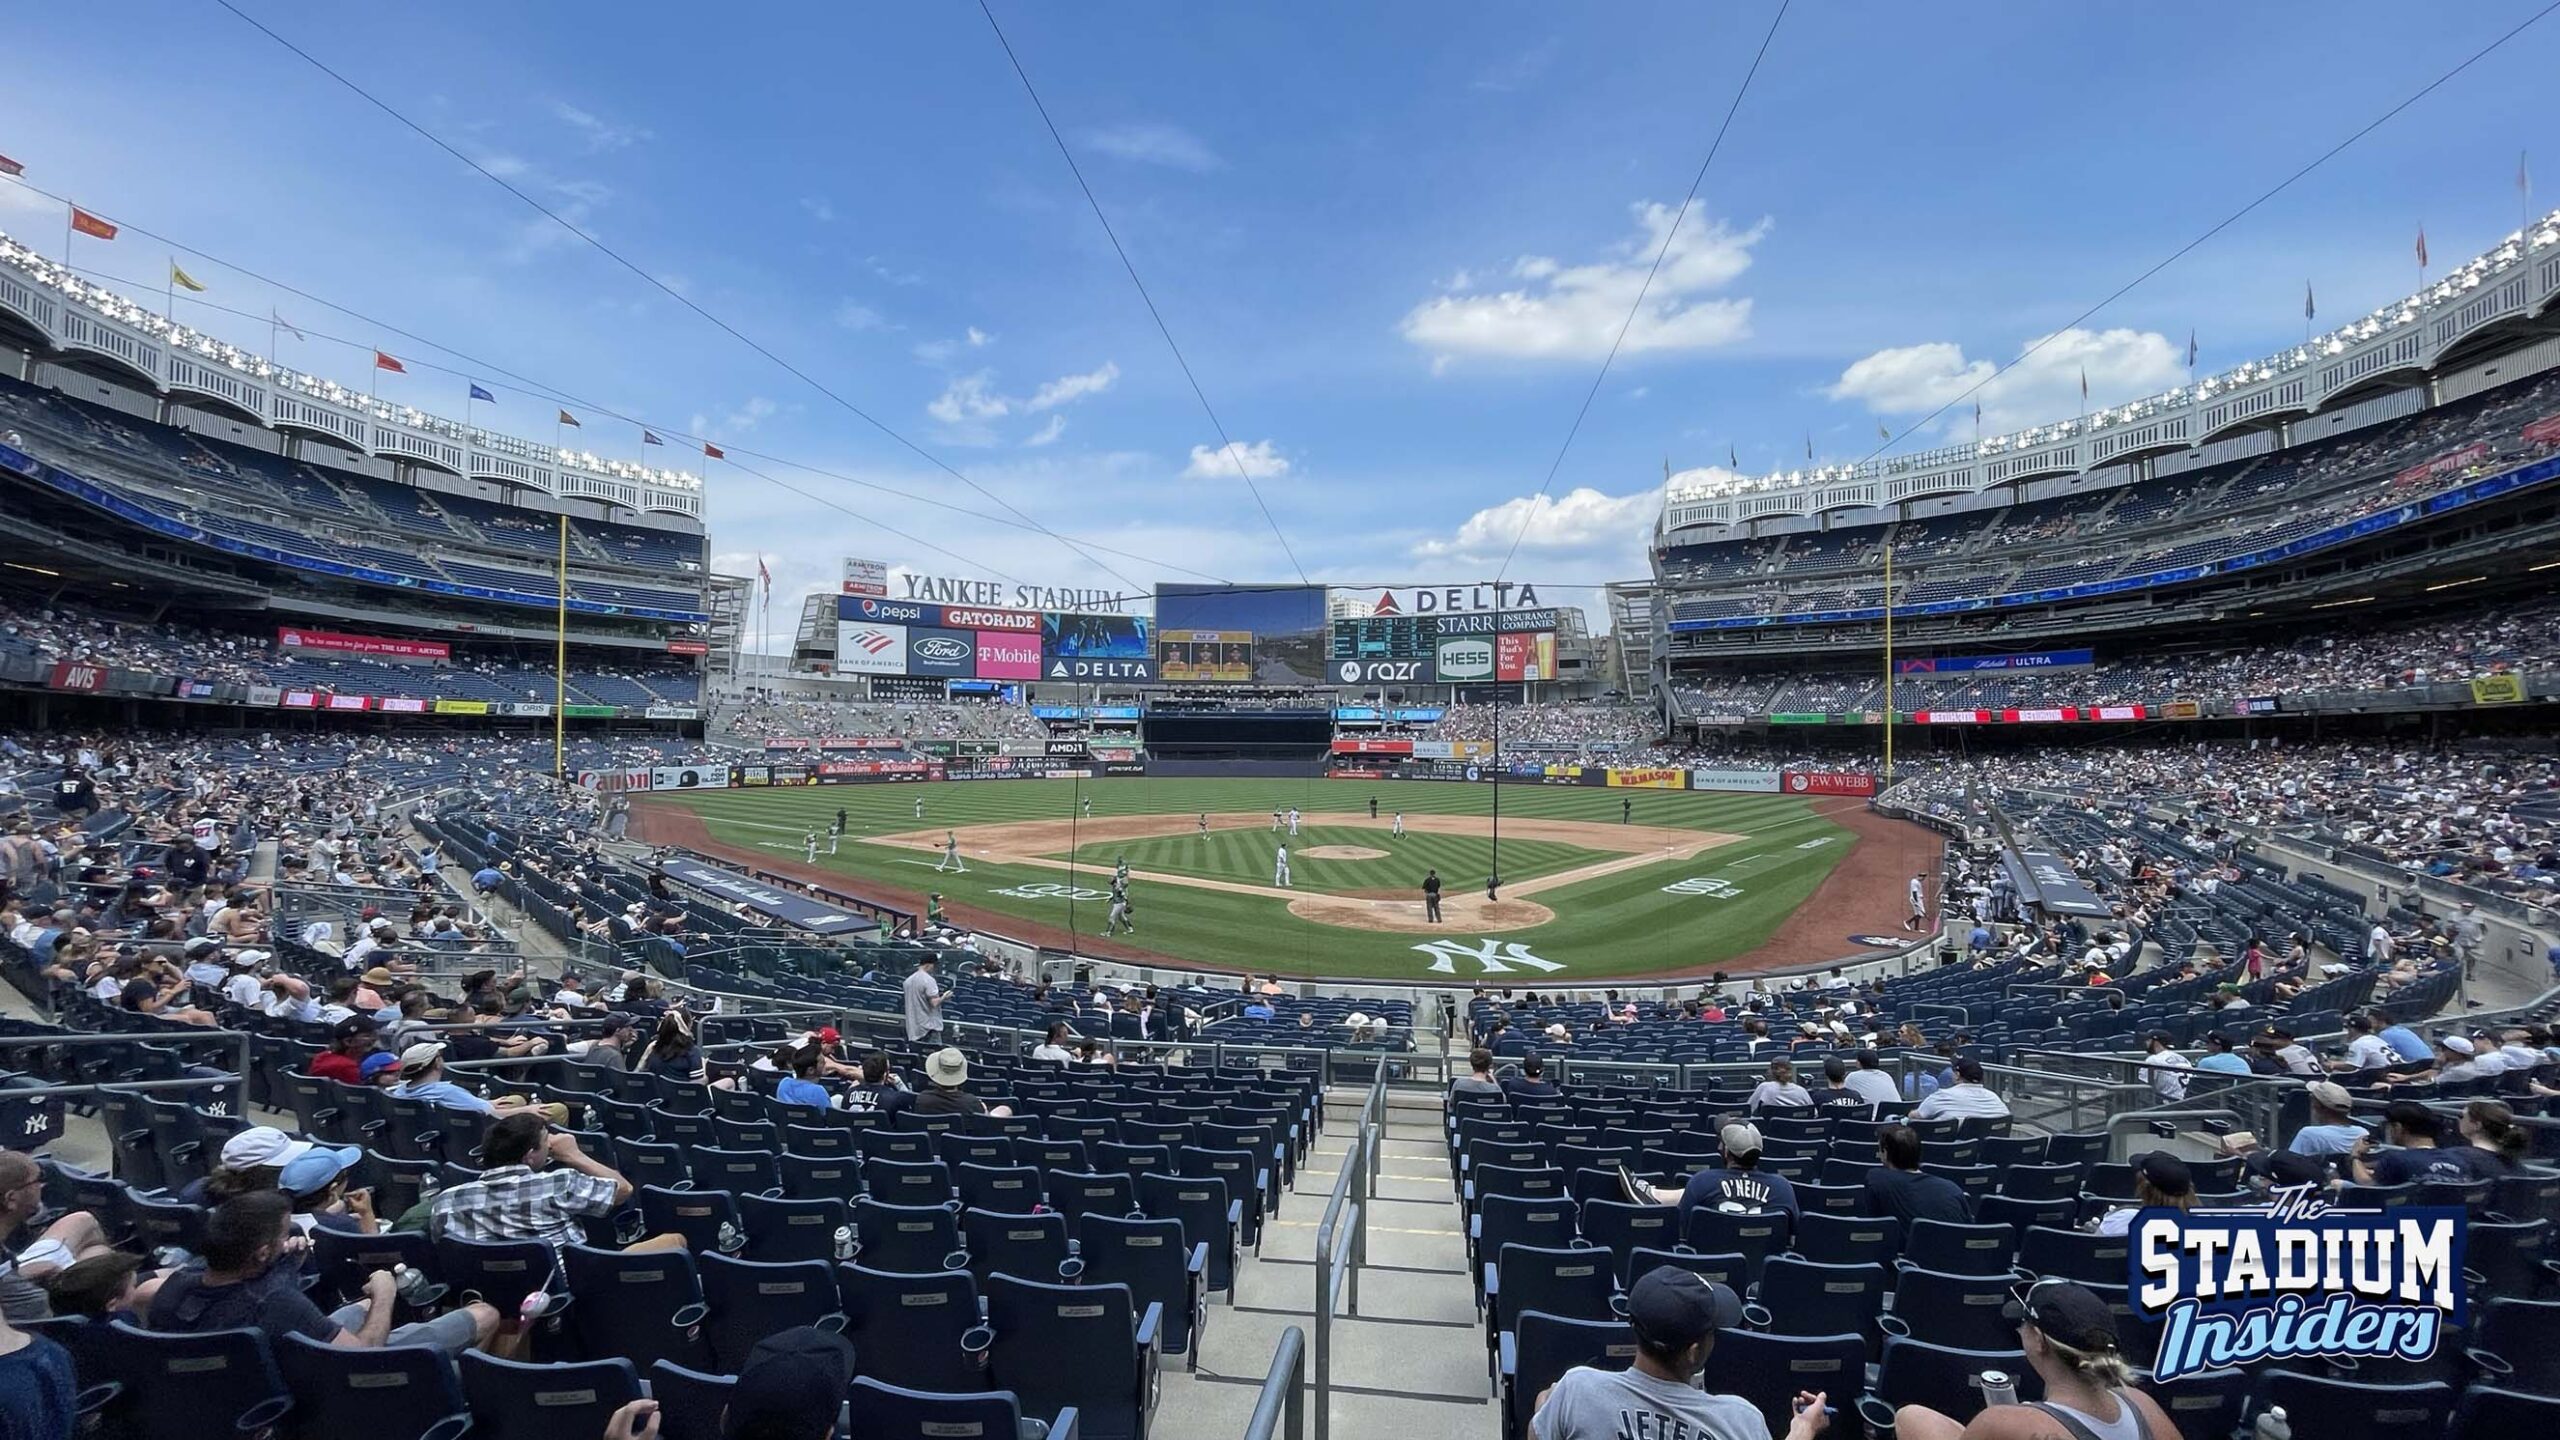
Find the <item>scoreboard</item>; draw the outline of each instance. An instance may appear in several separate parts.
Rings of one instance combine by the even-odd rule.
[[[1334,660],[1423,660],[1432,659],[1439,632],[1436,616],[1390,616],[1336,621],[1332,625],[1329,657]]]

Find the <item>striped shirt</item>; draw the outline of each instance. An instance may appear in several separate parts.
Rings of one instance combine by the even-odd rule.
[[[585,1237],[575,1217],[607,1214],[614,1203],[617,1182],[611,1177],[587,1174],[556,1165],[538,1172],[520,1164],[488,1170],[479,1179],[447,1188],[437,1197],[433,1212],[450,1237],[477,1242],[539,1241],[552,1244],[581,1243]]]

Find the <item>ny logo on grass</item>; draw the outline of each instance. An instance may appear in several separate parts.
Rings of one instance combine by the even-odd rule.
[[[1454,962],[1461,958],[1475,960],[1485,974],[1508,974],[1515,964],[1543,972],[1554,972],[1565,968],[1562,964],[1537,957],[1519,942],[1438,940],[1410,947],[1416,951],[1436,957],[1428,969],[1434,973],[1455,974]]]

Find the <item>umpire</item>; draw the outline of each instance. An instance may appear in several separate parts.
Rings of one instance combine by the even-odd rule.
[[[1442,922],[1441,905],[1442,883],[1436,872],[1436,868],[1428,869],[1422,887],[1426,908],[1427,922],[1438,923]],[[2560,969],[2560,965],[2556,965],[2554,969]]]

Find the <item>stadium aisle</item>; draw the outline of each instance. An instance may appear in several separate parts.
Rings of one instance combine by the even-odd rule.
[[[1360,1273],[1359,1315],[1336,1318],[1332,1339],[1333,1419],[1338,1434],[1395,1435],[1401,1440],[1482,1440],[1497,1423],[1466,1265],[1460,1209],[1450,1187],[1439,1096],[1390,1093],[1369,1242],[1370,1265]],[[1169,1437],[1240,1435],[1280,1334],[1290,1324],[1309,1328],[1311,1385],[1316,1238],[1364,1088],[1334,1089],[1327,1097],[1328,1124],[1279,1217],[1269,1228],[1261,1254],[1241,1268],[1234,1306],[1218,1306],[1211,1317],[1197,1378],[1168,1363],[1157,1427]]]

